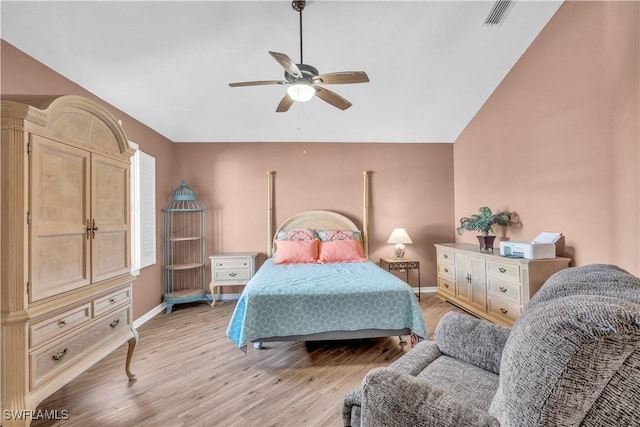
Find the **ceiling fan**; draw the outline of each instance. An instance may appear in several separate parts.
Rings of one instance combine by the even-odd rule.
[[[345,84],[370,82],[367,74],[362,71],[351,71],[320,74],[316,68],[303,62],[302,25],[302,12],[306,4],[306,0],[294,0],[291,7],[299,13],[300,29],[300,63],[296,64],[290,57],[283,53],[268,51],[271,55],[284,69],[284,80],[270,80],[229,83],[229,86],[234,87],[268,85],[289,85],[286,93],[276,108],[276,112],[287,112],[294,101],[303,102],[308,101],[315,96],[341,110],[345,110],[352,105],[349,101],[336,93],[320,85],[323,84]]]

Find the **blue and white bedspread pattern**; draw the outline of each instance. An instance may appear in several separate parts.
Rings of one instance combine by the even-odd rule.
[[[267,260],[247,285],[239,299],[227,329],[227,336],[241,348],[257,339],[278,336],[304,335],[329,331],[371,329],[411,329],[412,333],[422,338],[426,338],[427,330],[423,316],[414,294],[408,284],[371,262],[353,263],[274,265],[272,258]]]

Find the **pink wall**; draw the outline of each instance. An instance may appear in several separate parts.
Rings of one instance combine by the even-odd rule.
[[[274,184],[275,226],[299,211],[321,209],[340,211],[361,226],[362,221],[363,171],[370,171],[370,208],[369,223],[370,259],[375,260],[392,255],[392,245],[385,243],[394,227],[404,227],[414,242],[407,246],[407,256],[418,258],[421,262],[422,286],[435,286],[435,251],[433,243],[453,240],[453,174],[450,166],[453,160],[452,144],[354,144],[322,143],[306,144],[306,155],[302,143],[218,143],[214,144],[176,144],[175,185],[185,178],[207,209],[207,253],[259,251],[263,260],[267,245],[267,171],[275,171]],[[416,284],[417,277],[411,277],[412,285]]]
[[[1,51],[0,67],[2,81],[1,94],[35,94],[52,95],[71,94],[84,96],[98,102],[106,108],[117,118],[122,120],[125,133],[130,140],[138,144],[141,149],[156,158],[156,183],[157,191],[156,200],[158,217],[157,226],[158,232],[162,230],[160,211],[166,197],[173,189],[173,156],[174,146],[170,141],[131,117],[95,96],[78,85],[25,54],[2,39],[0,47]],[[142,270],[134,285],[133,311],[136,319],[162,302],[162,274],[161,269],[162,253],[161,238],[157,238],[157,263]]]
[[[391,253],[391,246],[385,243],[392,227],[405,226],[415,243],[407,246],[408,255],[421,259],[422,285],[433,286],[435,277],[435,254],[432,243],[455,240],[456,219],[474,212],[481,205],[518,212],[523,226],[507,230],[508,239],[530,239],[541,231],[560,231],[566,235],[566,247],[559,252],[572,257],[575,265],[609,261],[640,275],[640,183],[638,2],[565,2],[540,35],[454,144],[307,144],[306,155],[301,144],[290,143],[200,144],[175,144],[5,42],[1,41],[2,94],[76,94],[95,99],[121,119],[128,137],[156,159],[157,246],[158,263],[143,270],[134,287],[134,318],[138,318],[161,302],[162,207],[182,178],[187,180],[208,209],[208,252],[233,251],[266,251],[266,170],[276,170],[275,187],[276,224],[302,209],[337,209],[359,223],[361,219],[362,171],[371,170],[370,250],[372,260]],[[471,233],[457,239],[476,243]]]
[[[455,218],[473,213],[481,205],[512,210],[519,214],[523,227],[508,229],[506,236],[514,240],[529,240],[542,231],[556,231],[565,234],[565,248],[560,252],[575,259],[573,265],[592,263],[615,263],[635,274],[640,274],[640,216],[639,57],[639,2],[578,2],[566,1],[454,144],[455,193]],[[475,242],[474,233],[467,233],[457,240]]]

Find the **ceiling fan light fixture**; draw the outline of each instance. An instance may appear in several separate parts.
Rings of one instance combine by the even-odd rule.
[[[316,89],[312,86],[310,84],[298,82],[288,87],[287,92],[290,97],[295,101],[300,102],[306,102],[313,98],[316,93]]]

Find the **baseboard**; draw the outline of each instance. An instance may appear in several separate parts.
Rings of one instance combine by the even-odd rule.
[[[421,287],[420,291],[422,292],[420,293],[434,293],[437,291],[437,287]],[[415,287],[411,289],[413,289],[414,293],[416,293],[418,292],[418,288],[415,288]]]
[[[158,314],[166,309],[166,304],[167,303],[163,302],[162,303],[152,309],[137,319],[133,322],[133,327],[137,329],[138,328],[152,318]]]

